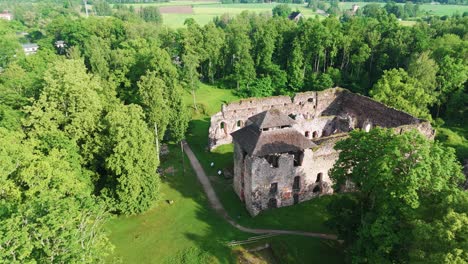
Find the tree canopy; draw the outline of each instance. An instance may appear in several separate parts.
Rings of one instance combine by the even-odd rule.
[[[344,239],[348,258],[352,263],[392,263],[397,262],[452,263],[461,263],[466,260],[467,226],[459,225],[468,220],[466,212],[466,200],[467,194],[459,188],[463,178],[460,167],[452,149],[441,146],[440,143],[430,141],[414,130],[397,136],[391,129],[376,128],[367,133],[363,131],[351,131],[350,137],[337,143],[335,148],[340,151],[339,157],[331,172],[335,190],[346,188],[355,192],[342,195],[330,205],[329,211],[332,217],[328,223],[338,231],[339,236]],[[439,231],[424,233],[444,224],[448,225]],[[450,246],[446,247],[440,246],[445,243]],[[457,221],[449,222],[456,217]]]

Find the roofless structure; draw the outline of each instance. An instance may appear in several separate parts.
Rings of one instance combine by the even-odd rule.
[[[414,117],[406,113],[388,107],[367,97],[355,94],[340,88],[333,88],[323,91],[296,94],[293,98],[282,96],[257,99],[247,99],[222,106],[222,111],[212,116],[209,137],[211,149],[223,144],[234,142],[234,189],[252,216],[256,215],[266,209],[291,205],[333,192],[329,172],[338,157],[338,153],[334,148],[335,143],[344,137],[353,129],[361,129],[368,131],[376,126],[392,128],[398,133],[417,128],[422,134],[432,138],[435,134],[429,122]]]

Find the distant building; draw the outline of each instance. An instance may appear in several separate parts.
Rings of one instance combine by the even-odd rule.
[[[59,40],[54,43],[54,44],[56,48],[61,49],[65,48],[66,47],[66,43],[64,41],[60,40]]]
[[[28,55],[35,54],[39,48],[39,46],[37,44],[33,43],[29,43],[27,44],[22,44],[23,51],[24,51],[26,55]]]
[[[0,19],[8,20],[9,21],[13,20],[13,16],[10,12],[5,10],[5,12],[4,10],[1,14],[0,12]]]
[[[360,7],[358,6],[360,5],[354,4],[353,3],[351,10],[354,14],[357,12]]]
[[[294,21],[297,22],[304,16],[299,12],[297,11],[293,12],[288,16],[289,19]]]

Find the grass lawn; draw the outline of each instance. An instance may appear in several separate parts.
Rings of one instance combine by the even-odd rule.
[[[209,207],[208,202],[189,164],[188,159],[185,160],[185,174],[182,173],[182,168],[180,150],[177,146],[172,145],[170,154],[162,159],[163,169],[165,170],[170,167],[175,168],[174,174],[170,173],[163,178],[161,189],[161,199],[154,208],[143,214],[127,217],[119,217],[112,220],[107,224],[107,228],[110,232],[110,239],[116,247],[114,255],[109,258],[109,262],[121,261],[125,263],[183,263],[183,258],[196,258],[200,251],[205,252],[213,258],[209,263],[234,263],[235,259],[231,249],[224,243],[228,241],[246,239],[252,235],[241,232],[231,226],[220,217]],[[174,204],[169,204],[165,200],[173,200]]]
[[[463,160],[468,158],[468,124],[451,124],[449,123],[437,129],[436,140],[438,140],[447,146],[454,148],[456,150],[456,154],[460,162],[463,162]]]

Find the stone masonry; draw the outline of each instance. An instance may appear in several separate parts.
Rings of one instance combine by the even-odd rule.
[[[386,106],[367,97],[355,94],[340,88],[332,88],[324,91],[299,93],[292,98],[288,96],[278,96],[266,98],[255,98],[247,99],[221,106],[222,110],[211,117],[211,125],[209,131],[209,148],[213,149],[218,146],[234,142],[234,189],[253,217],[265,209],[292,205],[325,194],[333,193],[328,172],[333,166],[339,154],[333,147],[336,141],[346,136],[349,131],[360,128],[367,131],[376,126],[393,128],[398,134],[411,129],[416,129],[429,138],[434,138],[434,131],[429,122],[414,117],[406,113]]]

